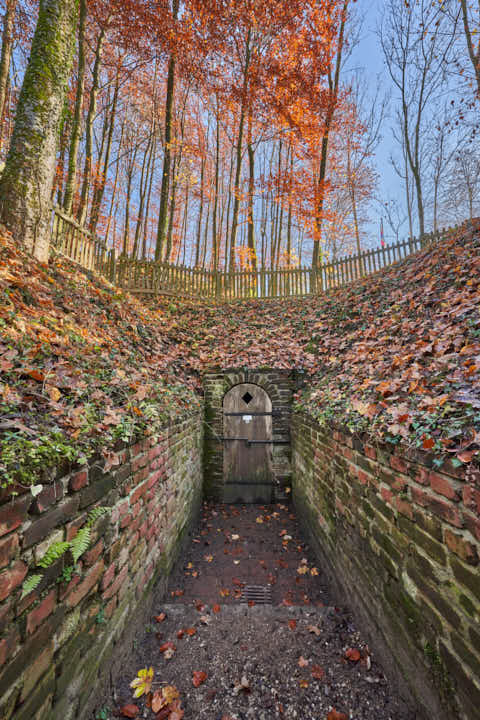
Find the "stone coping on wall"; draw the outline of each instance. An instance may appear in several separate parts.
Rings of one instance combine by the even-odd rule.
[[[472,720],[479,716],[480,698],[480,470],[472,468],[454,468],[447,462],[437,470],[432,464],[433,457],[425,453],[354,436],[346,430],[321,428],[309,415],[300,412],[292,417],[293,497],[302,520],[337,590],[367,625],[385,663],[391,666],[402,687],[413,696],[423,718]]]

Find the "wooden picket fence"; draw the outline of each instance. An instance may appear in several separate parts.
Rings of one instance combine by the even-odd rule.
[[[52,244],[55,249],[88,269],[102,274],[117,286],[137,294],[162,294],[209,301],[223,301],[306,296],[348,284],[363,277],[374,273],[418,251],[427,245],[439,239],[439,232],[351,255],[329,263],[324,263],[316,270],[306,266],[277,269],[260,268],[255,271],[215,272],[208,270],[147,260],[141,261],[122,257],[116,258],[114,249],[107,250],[106,245],[58,208],[54,208],[52,224]]]
[[[55,207],[52,212],[51,235],[51,244],[57,251],[86,268],[104,274],[108,255],[106,244],[97,237],[92,235],[89,231],[63,212],[60,208]]]

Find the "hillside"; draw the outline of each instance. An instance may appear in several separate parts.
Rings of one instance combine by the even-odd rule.
[[[253,301],[213,307],[158,298],[145,305],[57,256],[48,267],[24,256],[4,234],[0,244],[1,408],[1,465],[3,485],[11,481],[19,470],[25,482],[32,472],[58,460],[58,456],[79,460],[99,446],[107,447],[148,427],[149,431],[200,399],[202,373],[214,367],[296,367],[310,374],[309,391],[298,398],[297,407],[305,408],[322,423],[335,423],[394,442],[402,442],[437,454],[436,463],[441,465],[448,452],[455,466],[480,459],[480,225],[473,230],[464,229],[383,272],[324,296],[301,299]]]

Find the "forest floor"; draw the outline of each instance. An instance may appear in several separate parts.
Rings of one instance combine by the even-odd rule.
[[[117,717],[199,720],[270,720],[276,718],[307,720],[414,720],[416,714],[401,698],[377,661],[374,647],[369,646],[352,618],[346,603],[339,606],[333,603],[321,569],[316,565],[313,553],[302,537],[296,516],[290,506],[228,506],[205,504],[191,543],[172,576],[166,596],[157,594],[151,623],[135,643],[127,670],[114,679],[111,698],[106,698]],[[243,594],[251,585],[268,587],[272,595],[270,604],[258,604],[244,599]],[[138,670],[153,668],[153,677],[147,680],[146,693],[136,700],[130,685]]]

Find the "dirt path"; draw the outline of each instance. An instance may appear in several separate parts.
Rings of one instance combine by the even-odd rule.
[[[311,552],[302,539],[297,521],[290,507],[279,505],[270,507],[205,505],[193,542],[171,580],[168,597],[154,604],[158,616],[135,646],[133,667],[117,680],[113,693],[116,709],[135,702],[139,710],[138,717],[195,720],[270,720],[276,718],[308,720],[412,720],[416,717],[392,691],[375,659],[374,648],[368,648],[346,610],[332,605],[322,575]],[[138,669],[152,666],[154,670],[153,692],[172,685],[178,690],[184,715],[163,710],[157,715],[145,705],[144,697],[134,701],[129,684]],[[271,591],[271,604],[260,604],[244,599],[251,585]]]

